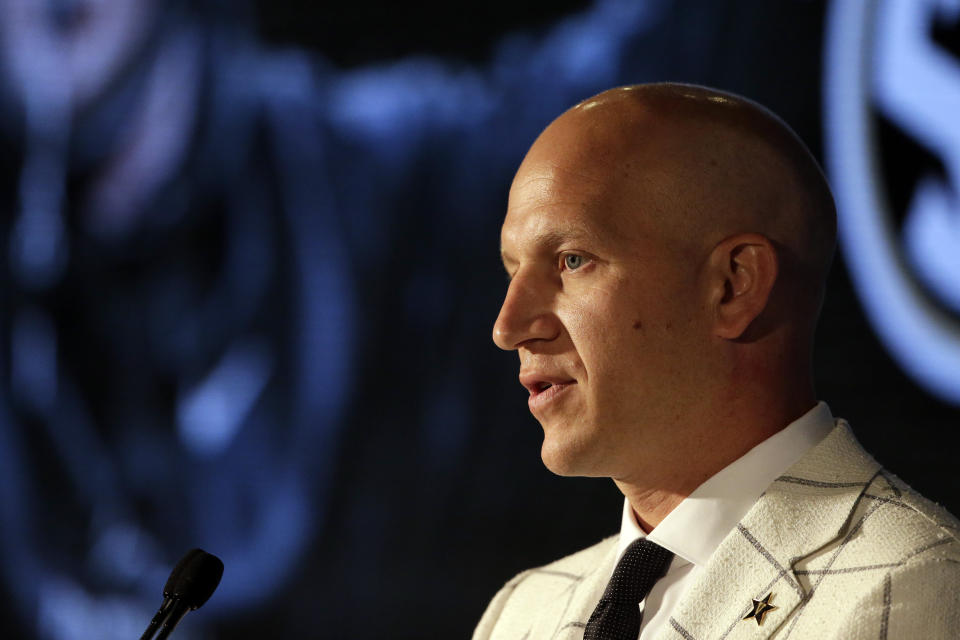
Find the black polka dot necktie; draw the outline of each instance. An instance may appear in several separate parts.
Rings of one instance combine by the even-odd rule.
[[[642,619],[639,603],[646,597],[653,586],[666,572],[673,557],[671,552],[642,537],[630,544],[619,561],[602,597],[587,623],[584,634],[584,640],[637,640]]]

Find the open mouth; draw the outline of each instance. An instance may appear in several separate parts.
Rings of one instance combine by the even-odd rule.
[[[545,374],[540,374],[532,372],[527,373],[525,372],[520,375],[520,382],[528,391],[531,397],[537,397],[545,394],[550,395],[558,392],[571,385],[576,383],[575,379]]]
[[[559,392],[576,382],[573,380],[562,382],[556,382],[540,381],[527,386],[531,396],[551,395]]]
[[[536,415],[545,410],[559,400],[559,398],[565,395],[567,390],[576,384],[575,380],[560,382],[554,382],[540,381],[526,386],[530,392],[528,403],[530,410]]]

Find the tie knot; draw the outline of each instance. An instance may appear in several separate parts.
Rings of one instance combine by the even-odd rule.
[[[673,556],[672,552],[645,538],[635,540],[629,545],[617,564],[612,577],[604,594],[603,598],[636,604],[645,598],[655,583],[665,574]]]
[[[585,627],[583,640],[636,640],[642,620],[638,605],[647,595],[655,583],[665,574],[673,556],[671,552],[644,538],[636,540],[628,546],[618,563],[603,595]]]

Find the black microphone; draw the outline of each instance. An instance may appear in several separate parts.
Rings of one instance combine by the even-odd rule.
[[[197,609],[207,601],[218,585],[223,574],[224,566],[219,558],[200,549],[192,549],[185,554],[173,569],[163,589],[164,601],[139,640],[151,640],[159,628],[159,633],[154,640],[165,640],[188,611]]]

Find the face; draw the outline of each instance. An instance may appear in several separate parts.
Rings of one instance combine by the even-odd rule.
[[[534,145],[514,180],[501,236],[502,258],[511,281],[493,332],[497,346],[520,354],[520,382],[529,392],[529,409],[545,430],[542,457],[547,467],[560,475],[606,476],[628,481],[631,474],[646,472],[675,448],[700,385],[691,362],[703,348],[704,324],[697,264],[686,244],[673,240],[664,226],[664,203],[657,200],[649,179],[662,165],[655,148],[631,153],[631,163],[604,164],[593,141],[558,130],[555,122]]]

